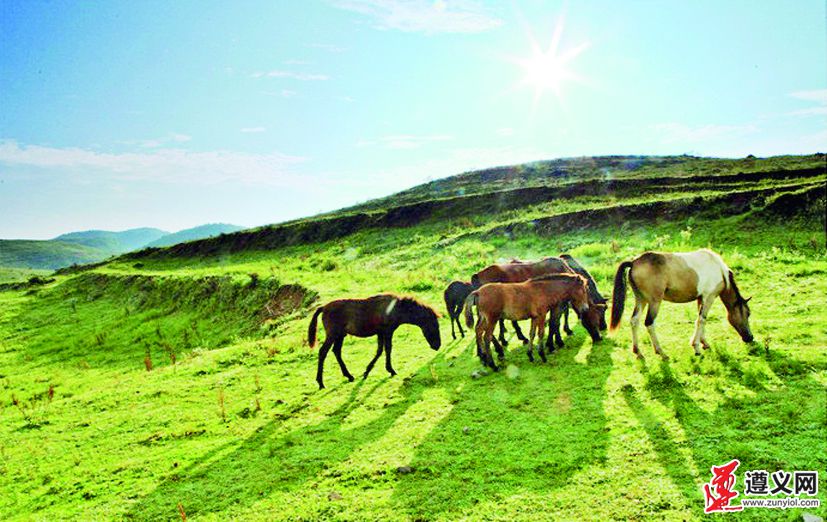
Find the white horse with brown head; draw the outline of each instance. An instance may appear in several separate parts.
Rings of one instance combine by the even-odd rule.
[[[708,312],[716,297],[720,297],[728,312],[728,320],[745,342],[752,342],[753,338],[748,321],[750,313],[748,300],[742,297],[735,283],[733,273],[718,254],[706,248],[692,252],[682,253],[647,252],[632,260],[619,264],[615,277],[610,327],[612,331],[617,328],[623,314],[626,291],[626,270],[629,269],[628,279],[635,296],[635,306],[631,320],[633,352],[640,357],[638,329],[641,312],[648,305],[645,324],[656,352],[665,358],[655,332],[655,322],[661,302],[666,301],[678,303],[697,302],[699,313],[691,342],[696,354],[700,355],[700,346],[708,348],[704,330]]]

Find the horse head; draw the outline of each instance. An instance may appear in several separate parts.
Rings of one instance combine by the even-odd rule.
[[[741,337],[744,342],[751,343],[754,339],[749,324],[750,309],[748,303],[751,297],[746,299],[738,298],[734,304],[728,308],[727,318],[729,322]]]

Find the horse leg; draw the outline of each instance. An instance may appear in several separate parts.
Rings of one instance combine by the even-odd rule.
[[[449,315],[452,331],[452,339],[456,340],[454,325],[457,318],[454,314],[454,311],[452,306],[450,309],[449,307]]]
[[[395,377],[396,373],[392,367],[391,360],[392,342],[392,338],[393,332],[386,334],[385,343],[385,351],[386,365],[386,369],[390,374],[390,375]]]
[[[555,344],[558,348],[562,348],[564,346],[564,342],[560,333],[561,322],[560,320],[562,316],[563,309],[562,305],[556,305],[549,311],[549,324],[550,322],[549,334],[547,342],[547,347],[548,345],[550,354]]]
[[[485,332],[484,345],[483,351],[484,353],[484,361],[495,373],[499,369],[496,364],[491,354],[490,348],[490,344],[493,337],[493,325],[490,329]]]
[[[706,298],[700,297],[697,299],[698,305],[698,317],[696,321],[695,330],[691,343],[695,351],[695,355],[701,356],[700,347],[702,344],[704,348],[708,350],[709,346],[705,338],[705,325],[708,312],[715,298]]]
[[[655,332],[655,322],[658,312],[660,304],[660,300],[653,300],[648,306],[645,324],[656,353],[660,355],[664,360],[668,360],[668,356],[664,353],[661,348]]]
[[[524,344],[529,341],[528,340],[523,334],[523,333],[517,321],[512,321],[512,325],[519,340],[523,342]]]
[[[637,355],[638,358],[644,358],[639,348],[639,338],[638,329],[640,321],[640,315],[645,304],[636,294],[635,299],[635,306],[630,320],[633,345],[633,353]]]
[[[342,372],[343,376],[349,380],[350,382],[354,382],[354,377],[350,374],[342,358],[341,352],[344,338],[344,336],[338,338],[334,341],[333,348],[333,352],[336,358]]]
[[[505,354],[503,346],[498,341],[496,336],[492,336],[492,341],[493,343],[499,359],[502,359],[501,360],[505,358]]]
[[[501,318],[499,321],[500,331],[499,338],[500,342],[503,346],[507,346],[508,342],[505,338],[505,331],[504,320]]]
[[[541,358],[543,362],[547,362],[547,361],[544,349],[545,322],[545,313],[537,318],[538,325],[537,329],[538,339],[538,351]]]
[[[535,335],[536,330],[536,326],[535,319],[532,317],[529,332],[529,340],[528,344],[527,351],[528,358],[530,362],[534,362],[533,351],[533,343]]]
[[[570,305],[568,301],[563,305],[564,321],[564,329],[565,333],[569,336],[573,334],[573,332],[569,326],[569,313]]]
[[[376,354],[372,360],[369,363],[363,375],[363,378],[367,378],[372,369],[382,353],[384,348],[384,337],[381,331],[377,336],[377,343],[378,345]]]
[[[324,389],[325,387],[323,383],[323,372],[324,362],[326,358],[328,352],[333,344],[333,339],[329,334],[325,340],[319,351],[317,373],[316,380],[319,386],[319,389]]]
[[[455,313],[455,319],[457,327],[458,328],[462,338],[464,338],[464,332],[462,327],[460,317],[461,319],[462,306],[461,302],[457,307]]]
[[[483,347],[484,327],[480,318],[477,322],[475,327],[476,341],[476,349],[477,355],[484,364]]]

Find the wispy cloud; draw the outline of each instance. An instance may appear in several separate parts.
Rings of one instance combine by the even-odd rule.
[[[370,140],[361,140],[357,142],[357,146],[362,147],[375,146],[379,145],[389,149],[415,149],[430,143],[450,141],[454,137],[447,135],[407,135],[402,134],[398,135],[390,135]]]
[[[128,153],[104,153],[78,148],[58,148],[33,145],[22,146],[15,141],[0,141],[0,165],[19,168],[26,167],[77,176],[104,176],[115,179],[189,183],[213,183],[228,182],[252,184],[283,185],[292,184],[296,178],[295,167],[304,162],[306,158],[278,153],[260,154],[251,154],[226,151],[194,152],[177,149],[162,149],[150,152]]]
[[[787,114],[801,116],[811,116],[816,115],[820,116],[827,115],[827,89],[818,90],[798,91],[790,93],[791,97],[804,101],[813,102],[817,105],[793,111]]]
[[[290,71],[280,70],[274,70],[266,72],[256,72],[251,75],[251,77],[256,78],[268,77],[269,78],[281,78],[305,81],[324,81],[329,79],[329,76],[324,74],[316,74]]]
[[[297,91],[287,89],[283,89],[279,91],[261,91],[261,93],[268,96],[272,96],[288,98],[295,96],[297,93]]]
[[[477,2],[470,0],[438,0],[434,1],[420,0],[332,0],[333,6],[368,16],[372,19],[374,27],[384,30],[399,30],[407,32],[440,33],[476,33],[486,31],[500,26],[502,22]]]
[[[497,129],[496,134],[499,136],[505,137],[512,136],[514,133],[514,129],[509,127],[502,127],[504,128]]]
[[[759,129],[754,125],[750,124],[742,125],[720,125],[716,124],[698,125],[693,126],[674,122],[657,124],[650,127],[659,133],[662,143],[676,143],[680,142],[691,143],[696,143],[724,137],[734,137],[746,135],[757,131]]]
[[[262,133],[267,131],[266,127],[245,127],[240,129],[240,132],[245,133]]]

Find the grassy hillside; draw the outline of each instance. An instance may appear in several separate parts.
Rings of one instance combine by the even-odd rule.
[[[228,224],[219,223],[215,224],[208,224],[179,231],[171,234],[167,234],[153,241],[144,244],[139,246],[154,247],[160,247],[169,246],[184,242],[217,236],[224,234],[238,231],[243,229],[244,227]]]
[[[471,194],[381,201],[367,208],[122,256],[103,265],[58,276],[55,282],[0,293],[0,518],[14,520],[59,519],[181,520],[181,510],[189,520],[703,520],[701,485],[710,479],[709,468],[739,457],[742,470],[825,470],[827,430],[827,335],[822,318],[827,292],[827,247],[825,243],[825,173],[813,157],[778,158],[758,169],[742,169],[738,160],[690,160],[699,170],[683,171],[679,163],[641,159],[661,166],[629,183],[621,176],[508,188],[477,173]],[[310,311],[328,300],[390,291],[412,295],[442,310],[442,288],[494,261],[570,253],[589,269],[606,296],[617,264],[647,249],[686,250],[702,247],[721,252],[750,301],[755,344],[745,345],[728,325],[722,304],[714,304],[706,331],[713,348],[697,358],[688,344],[696,313],[694,305],[664,304],[657,322],[660,341],[672,360],[660,361],[645,338],[642,361],[631,353],[627,315],[620,330],[594,345],[580,325],[546,364],[528,363],[524,348],[512,335],[505,372],[472,379],[479,366],[470,337],[452,340],[447,319],[442,320],[442,348],[434,353],[415,327],[402,327],[394,338],[394,379],[379,365],[367,380],[345,381],[331,356],[325,368],[326,390],[319,391],[314,380],[317,354],[305,342]],[[343,354],[350,371],[358,375],[375,352],[376,339],[346,339]],[[730,516],[748,520],[800,519],[802,510],[753,510]],[[825,516],[825,508],[803,510]]]
[[[44,270],[52,270],[74,264],[80,264],[91,263],[102,260],[111,255],[96,248],[80,244],[53,240],[0,240],[0,267],[9,268]]]

